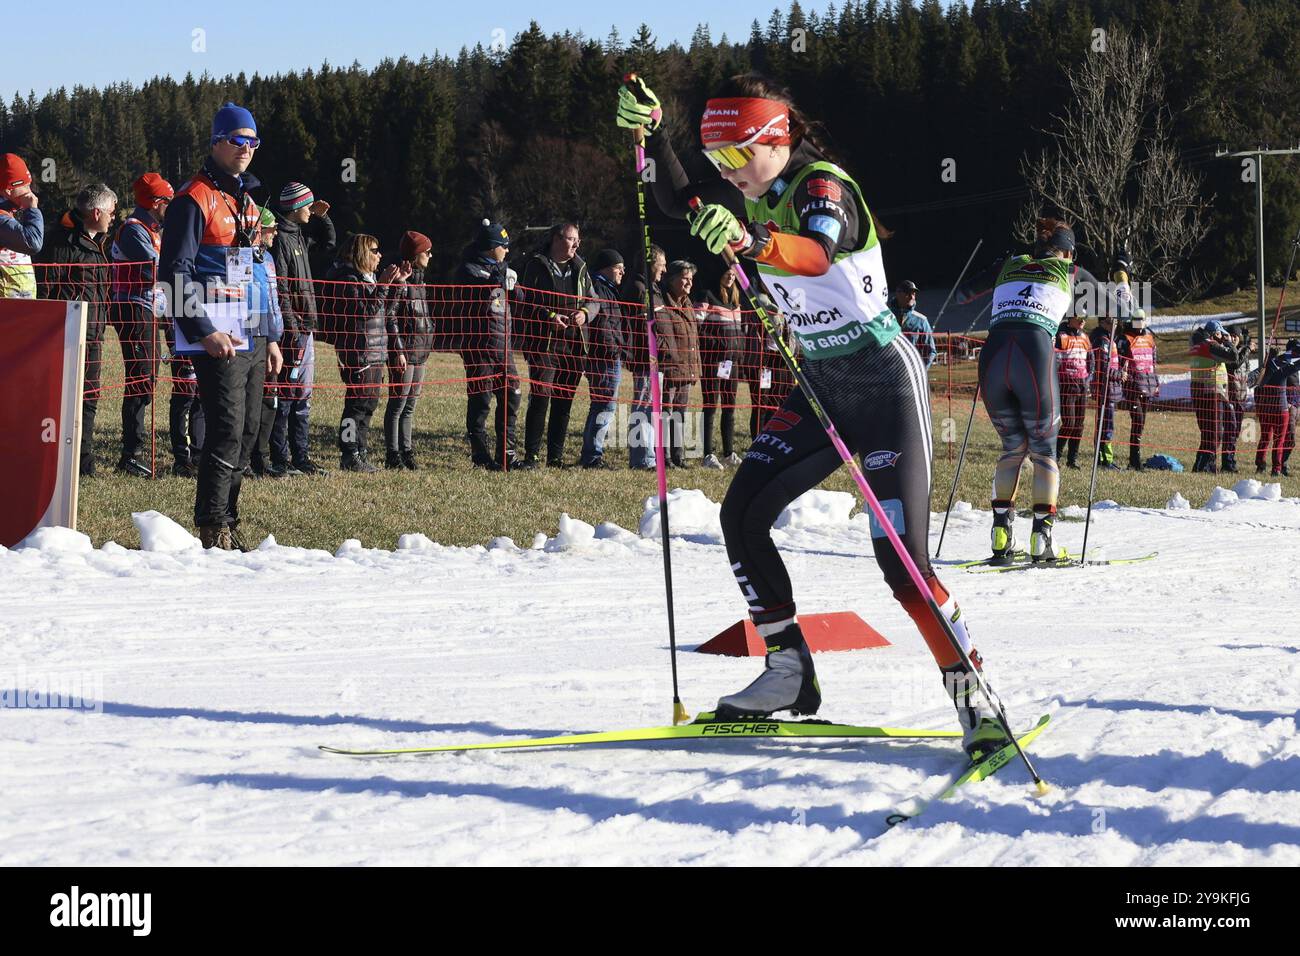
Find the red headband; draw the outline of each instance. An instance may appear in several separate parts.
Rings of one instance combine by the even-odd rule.
[[[723,98],[708,100],[701,122],[700,131],[702,145],[707,149],[722,145],[748,145],[752,144],[787,145],[791,143],[788,105],[778,101],[764,98]]]

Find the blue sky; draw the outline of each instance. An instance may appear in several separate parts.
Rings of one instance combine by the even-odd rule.
[[[676,38],[685,45],[698,22],[708,22],[715,41],[725,32],[732,40],[746,40],[753,18],[765,24],[773,7],[787,8],[789,0],[744,0],[723,6],[690,0],[658,0],[645,4],[610,2],[525,3],[518,0],[499,0],[495,3],[397,0],[371,5],[333,0],[193,4],[158,0],[130,0],[129,7],[65,0],[58,15],[49,14],[55,42],[26,43],[15,37],[6,45],[5,66],[0,92],[7,102],[16,91],[41,94],[61,86],[100,86],[123,80],[138,84],[154,75],[253,73],[267,74],[318,66],[323,61],[345,66],[355,60],[370,68],[385,57],[413,57],[436,51],[454,55],[462,46],[491,45],[495,34],[509,43],[534,18],[545,32],[579,31],[603,40],[614,25],[627,40],[644,19],[662,46]],[[206,30],[206,52],[193,51],[195,29]],[[225,10],[259,11],[251,18],[223,15]],[[825,0],[813,0],[804,9],[825,10]],[[27,16],[41,16],[40,8],[30,8]]]

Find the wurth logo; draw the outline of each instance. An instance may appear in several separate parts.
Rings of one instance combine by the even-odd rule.
[[[825,179],[811,179],[807,185],[809,195],[828,199],[838,203],[841,199],[842,195],[841,186],[833,180]]]
[[[802,416],[791,411],[782,409],[774,413],[768,420],[764,427],[766,431],[788,431],[802,420]]]
[[[747,575],[742,573],[742,564],[738,562],[731,564],[731,569],[735,575],[737,581],[741,588],[742,594],[747,602],[755,610],[760,611],[764,609],[757,604],[758,596],[753,586],[749,582]]]
[[[755,444],[763,444],[768,445],[778,450],[787,455],[794,451],[793,446],[785,442],[773,435],[764,432],[757,437],[754,441]]]

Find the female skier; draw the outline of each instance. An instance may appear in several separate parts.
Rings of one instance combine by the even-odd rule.
[[[1012,256],[971,280],[958,301],[968,303],[992,286],[993,298],[989,335],[979,355],[979,386],[988,415],[1004,446],[993,477],[991,546],[994,559],[1009,560],[1015,547],[1014,525],[1016,493],[1022,465],[1027,455],[1033,466],[1033,517],[1029,553],[1034,562],[1052,562],[1061,558],[1051,539],[1060,485],[1056,443],[1061,425],[1061,402],[1056,368],[1055,337],[1066,313],[1073,315],[1073,287],[1090,288],[1096,301],[1099,287],[1093,274],[1074,265],[1075,236],[1070,225],[1053,217],[1038,219],[1032,254]]]
[[[667,215],[689,219],[690,229],[715,254],[727,248],[754,261],[777,306],[786,314],[802,348],[804,373],[849,448],[861,457],[865,474],[970,660],[981,667],[959,607],[930,568],[927,546],[930,489],[931,427],[924,369],[916,350],[907,342],[889,308],[877,227],[855,182],[827,158],[788,93],[753,74],[733,78],[707,104],[699,127],[704,153],[721,176],[691,183],[665,135],[653,135],[663,120],[658,100],[639,78],[620,89],[617,124],[646,130],[646,150],[658,171],[652,185],[656,201]],[[768,651],[764,671],[749,687],[719,700],[718,716],[767,716],[778,711],[815,714],[822,699],[811,656],[797,621],[791,583],[769,530],[788,503],[829,476],[842,462],[801,390],[795,389],[770,419],[740,466],[722,505],[721,520],[730,564]],[[878,563],[896,598],[914,620],[940,668],[957,709],[967,751],[975,756],[1006,742],[1000,726],[977,695],[976,685],[881,529],[873,526],[873,546]],[[688,216],[689,201],[696,196],[702,205]]]

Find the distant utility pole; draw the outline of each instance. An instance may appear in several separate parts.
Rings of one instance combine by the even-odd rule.
[[[1263,156],[1268,155],[1289,155],[1300,154],[1300,147],[1289,149],[1269,149],[1262,147],[1256,149],[1233,152],[1222,149],[1216,151],[1216,157],[1254,157],[1253,171],[1256,187],[1256,221],[1257,257],[1256,265],[1258,314],[1259,318],[1258,351],[1259,368],[1262,374],[1265,364],[1265,343],[1267,335],[1266,320],[1264,265],[1263,208]]]

